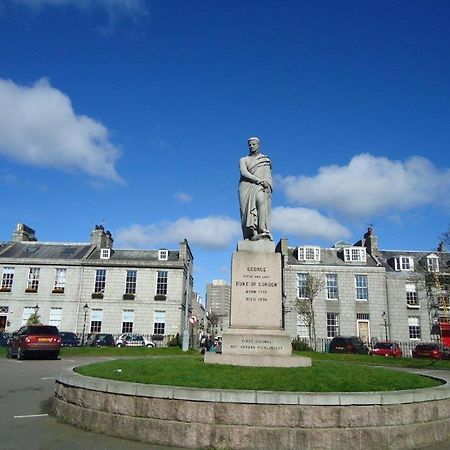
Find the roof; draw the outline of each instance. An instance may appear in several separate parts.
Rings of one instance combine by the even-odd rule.
[[[428,251],[413,251],[391,250],[379,250],[378,253],[380,261],[387,271],[395,271],[393,262],[394,258],[402,256],[413,258],[415,270],[422,268],[425,271],[427,271],[427,257],[431,256],[439,258],[439,272],[447,272],[450,268],[450,252],[438,252],[434,250]]]
[[[128,261],[132,260],[137,261],[162,261],[158,259],[159,252],[158,250],[120,249],[115,250],[112,248],[111,253],[109,260],[112,261]],[[163,261],[179,261],[179,251],[174,251],[168,250],[168,259]],[[90,260],[100,260],[100,252],[100,248],[91,254],[87,259]],[[101,259],[103,262],[106,259]]]
[[[11,242],[0,255],[0,258],[52,259],[74,260],[83,259],[91,248],[91,244],[53,243],[31,242]]]

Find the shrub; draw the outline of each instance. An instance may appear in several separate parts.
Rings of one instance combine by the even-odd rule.
[[[299,338],[295,338],[292,342],[292,349],[296,351],[313,351],[311,347],[307,344],[307,342]]]

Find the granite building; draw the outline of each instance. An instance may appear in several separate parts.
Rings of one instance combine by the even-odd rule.
[[[91,241],[86,243],[63,243],[38,241],[33,230],[25,225],[18,224],[11,241],[0,242],[0,329],[15,330],[25,323],[33,312],[38,312],[42,322],[58,326],[61,331],[73,331],[81,335],[84,329],[86,333],[100,332],[116,334],[131,332],[150,335],[160,339],[183,332],[185,303],[192,300],[193,280],[193,256],[187,241],[180,242],[178,249],[134,250],[113,248],[113,239],[110,232],[105,230],[103,226],[96,226],[91,235]]]
[[[229,322],[231,291],[231,286],[221,279],[216,279],[207,285],[206,294],[206,307],[212,320],[212,324],[213,334],[220,335],[228,329]]]

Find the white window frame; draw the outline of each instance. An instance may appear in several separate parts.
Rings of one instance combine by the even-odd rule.
[[[90,320],[90,326],[89,328],[91,333],[100,333],[102,328],[102,322],[103,310],[94,308],[95,309],[91,309]]]
[[[109,248],[101,248],[100,253],[100,259],[110,259],[111,249]]]
[[[153,334],[164,335],[166,334],[166,311],[161,311],[157,310],[159,311],[154,311],[153,330]],[[163,332],[161,334],[161,327]]]
[[[367,257],[366,250],[364,247],[345,247],[344,249],[343,247],[344,257],[344,261],[347,262],[365,262],[367,261]]]
[[[27,290],[33,290],[38,291],[40,278],[40,268],[38,267],[30,267],[29,270],[27,284]]]
[[[367,274],[355,274],[355,293],[356,301],[368,301],[369,294],[368,287],[368,278]],[[358,283],[358,280],[365,280],[365,281],[364,285]],[[366,295],[363,297],[359,297],[360,293],[364,293],[364,291]]]
[[[418,295],[417,289],[417,285],[414,283],[406,283],[405,286],[406,298],[407,308],[412,309],[418,309],[420,308]]]
[[[35,307],[24,307],[23,310],[22,317],[22,321],[21,326],[22,326],[26,325],[30,317],[31,316],[36,313]]]
[[[15,268],[13,267],[3,267],[1,289],[5,291],[11,291],[13,286]]]
[[[398,256],[394,258],[394,269],[397,271],[403,271],[410,272],[414,270],[414,261],[412,257],[408,256]]]
[[[306,322],[304,315],[297,313],[297,336],[301,338],[309,338],[309,330],[308,325]]]
[[[134,324],[134,310],[123,310],[122,313],[122,333],[131,333],[133,332]]]
[[[106,269],[96,269],[95,273],[94,292],[95,293],[104,293],[106,286],[106,279],[107,273]],[[103,273],[104,276],[102,276],[102,271]]]
[[[298,260],[301,261],[313,261],[320,262],[320,247],[312,246],[301,246],[297,248],[297,252]]]
[[[66,279],[67,269],[65,268],[56,268],[55,271],[55,277],[53,289],[60,290],[63,292],[65,291],[66,283]]]
[[[435,255],[434,254],[432,255],[427,256],[427,270],[430,272],[439,272],[439,258]]]
[[[169,275],[169,271],[165,270],[158,270],[156,276],[156,295],[167,295],[168,289]]]
[[[408,320],[409,338],[411,340],[417,341],[421,339],[421,328],[420,317],[418,316],[408,316]]]
[[[158,260],[168,260],[168,255],[169,251],[166,249],[159,249],[158,252]]]
[[[51,325],[55,326],[59,329],[61,325],[62,317],[62,308],[60,307],[51,307],[50,309],[49,320],[48,324]]]
[[[338,278],[338,274],[334,273],[329,273],[331,274],[325,274],[326,284],[326,290],[327,300],[339,300]],[[334,277],[335,285],[333,285],[328,282],[332,280],[331,276],[332,277]],[[334,292],[334,296],[330,295]]]
[[[135,269],[130,269],[126,271],[126,273],[125,294],[136,294],[137,280],[137,270]],[[134,276],[131,276],[131,273],[134,273]]]
[[[334,313],[327,313],[326,316],[326,326],[327,338],[332,338],[339,335],[340,322],[339,321],[339,313],[336,313],[332,312]]]
[[[297,298],[302,299],[308,299],[307,293],[307,289],[308,273],[297,273]]]

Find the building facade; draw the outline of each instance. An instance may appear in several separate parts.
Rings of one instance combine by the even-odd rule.
[[[212,333],[215,335],[221,335],[228,329],[229,325],[231,290],[231,286],[221,279],[216,279],[207,285],[206,294],[206,307],[209,313],[210,321],[211,319]]]
[[[284,285],[283,299],[285,328],[292,337],[311,338],[311,324],[307,312],[299,312],[298,305],[310,302],[308,289],[310,280],[317,280],[319,288],[313,296],[313,306],[315,337],[326,341],[337,335],[358,336],[367,342],[390,339],[413,344],[420,341],[445,340],[448,333],[450,342],[450,315],[448,295],[450,272],[450,254],[445,252],[442,243],[436,251],[422,252],[416,251],[382,250],[378,249],[378,240],[370,227],[363,239],[352,245],[345,242],[339,242],[331,248],[322,248],[312,245],[289,247],[286,239],[281,241],[276,249],[282,253]]]
[[[1,272],[0,301],[0,328],[9,331],[15,330],[25,323],[33,312],[38,312],[42,322],[58,326],[61,331],[73,331],[78,334],[99,332],[117,334],[129,332],[151,335],[158,339],[182,333],[184,325],[184,309],[193,299],[193,255],[186,240],[179,244],[179,249],[138,250],[114,249],[111,233],[97,225],[91,234],[91,243],[62,243],[37,241],[33,229],[19,223],[10,241],[0,243],[0,268]]]

